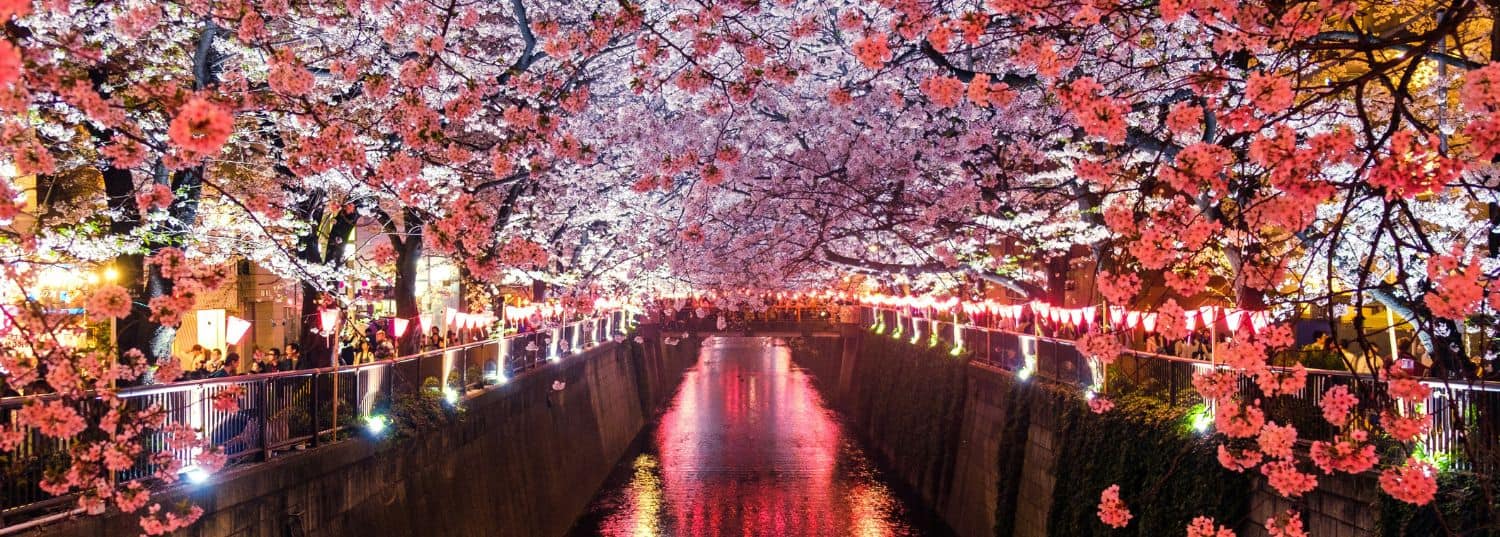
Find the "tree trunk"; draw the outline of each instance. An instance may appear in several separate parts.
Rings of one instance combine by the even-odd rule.
[[[394,288],[397,317],[405,319],[416,319],[420,313],[415,290],[420,258],[423,256],[423,223],[420,216],[408,209],[403,216],[403,225],[406,229],[404,236],[400,241],[392,241],[397,253],[395,284]],[[408,330],[398,340],[398,354],[414,354],[418,350],[417,339],[414,335],[419,330]]]
[[[150,319],[149,303],[152,298],[169,295],[172,290],[172,282],[161,275],[158,269],[145,267],[145,258],[169,246],[181,246],[195,222],[202,188],[202,166],[180,171],[169,177],[166,168],[158,161],[152,182],[170,186],[176,196],[168,209],[169,217],[164,224],[153,225],[151,236],[158,237],[145,244],[146,254],[135,253],[118,256],[114,261],[124,286],[130,291],[133,307],[129,315],[117,324],[115,345],[120,352],[139,348],[151,363],[170,356],[177,326],[162,326]],[[111,233],[119,236],[128,235],[141,224],[141,216],[134,197],[135,189],[132,171],[109,166],[102,171],[109,207],[121,215],[111,226]],[[219,55],[212,47],[220,28],[210,20],[202,29],[193,59],[194,84],[196,89],[203,89],[217,81]],[[103,72],[90,72],[95,89],[101,89],[105,81]],[[94,136],[104,142],[113,138],[113,132],[94,132]]]

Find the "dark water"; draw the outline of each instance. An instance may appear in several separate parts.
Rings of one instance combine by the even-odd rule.
[[[814,389],[810,375],[792,364],[787,347],[763,338],[715,338],[705,342],[698,365],[687,372],[673,402],[654,427],[647,430],[642,453],[622,463],[570,535],[626,537],[671,536],[948,536],[943,527],[899,497]]]

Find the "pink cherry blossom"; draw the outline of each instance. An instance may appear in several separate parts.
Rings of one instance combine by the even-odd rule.
[[[932,76],[922,82],[920,87],[923,92],[934,104],[944,107],[953,107],[961,103],[965,92],[965,85],[956,78],[945,76]]]
[[[1090,331],[1077,340],[1077,348],[1085,357],[1098,360],[1105,365],[1112,364],[1124,351],[1124,345],[1116,335],[1095,331]]]
[[[129,315],[132,308],[132,300],[128,291],[120,286],[109,284],[104,284],[95,289],[89,296],[86,308],[91,318],[98,320],[103,320],[111,318],[122,319]]]
[[[1236,449],[1220,444],[1217,448],[1217,458],[1222,467],[1235,472],[1243,472],[1258,465],[1263,459],[1263,454],[1254,449]]]
[[[1115,528],[1124,528],[1133,516],[1125,504],[1120,498],[1120,485],[1112,485],[1101,492],[1101,499],[1098,509],[1098,516],[1103,523]]]
[[[1311,445],[1309,453],[1315,464],[1327,474],[1337,471],[1353,474],[1363,473],[1376,465],[1379,461],[1375,451],[1375,446],[1366,440],[1367,434],[1359,429],[1330,442],[1314,441]]]
[[[73,408],[58,400],[43,402],[33,402],[22,407],[15,415],[18,425],[34,427],[42,434],[54,438],[67,438],[77,435],[87,429],[87,424],[83,417]]]
[[[1437,491],[1436,470],[1429,464],[1409,457],[1404,466],[1384,469],[1378,480],[1381,487],[1387,494],[1398,500],[1420,506],[1430,503],[1435,497]]]
[[[1300,512],[1293,510],[1288,510],[1283,513],[1267,519],[1264,526],[1270,537],[1307,537],[1301,517]]]
[[[1088,400],[1088,405],[1091,411],[1095,414],[1103,414],[1113,409],[1115,405],[1109,399],[1101,395],[1096,395]]]
[[[19,49],[18,49],[8,41],[0,41],[0,86],[9,86],[13,84],[22,77],[23,64]]]
[[[1256,404],[1241,404],[1232,400],[1220,400],[1215,412],[1215,428],[1231,438],[1248,438],[1258,434],[1265,423],[1264,413]]]
[[[1250,74],[1249,78],[1246,84],[1246,93],[1260,111],[1268,114],[1281,112],[1292,105],[1294,98],[1294,94],[1291,80],[1282,76],[1260,72],[1255,72]]]
[[[1431,427],[1432,417],[1426,414],[1406,415],[1399,415],[1388,410],[1381,413],[1381,427],[1395,439],[1402,442],[1412,442],[1429,431]]]
[[[887,35],[879,33],[867,35],[854,43],[852,50],[862,64],[867,68],[873,70],[878,70],[887,62],[891,60],[892,54],[887,43]]]
[[[223,107],[200,97],[194,97],[180,108],[170,124],[169,135],[176,145],[196,155],[210,155],[218,152],[233,132],[233,118]]]
[[[1301,472],[1297,470],[1294,462],[1290,460],[1278,460],[1264,463],[1261,467],[1261,472],[1267,477],[1267,483],[1281,495],[1289,498],[1298,497],[1316,488],[1318,481],[1316,477],[1311,474]]]
[[[1209,400],[1219,400],[1233,396],[1239,390],[1238,381],[1239,375],[1234,371],[1226,369],[1211,369],[1195,372],[1192,381],[1194,387],[1203,398]]]
[[[1236,537],[1235,533],[1227,527],[1221,526],[1216,526],[1213,518],[1199,516],[1193,519],[1187,528],[1187,537]]]
[[[1290,459],[1293,455],[1293,449],[1298,437],[1296,428],[1290,425],[1282,426],[1269,421],[1261,430],[1257,437],[1257,443],[1262,453],[1271,458]]]
[[[1348,423],[1350,411],[1359,403],[1358,399],[1350,393],[1347,387],[1343,385],[1337,385],[1328,389],[1319,402],[1324,419],[1333,425],[1341,427]]]

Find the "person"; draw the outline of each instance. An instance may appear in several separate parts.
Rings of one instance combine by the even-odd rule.
[[[296,369],[303,366],[300,362],[300,349],[297,344],[287,344],[281,359],[277,365],[278,369],[282,371],[288,371]]]
[[[434,350],[442,348],[445,346],[440,332],[437,326],[432,326],[429,331],[425,341],[424,340],[426,350]]]
[[[232,352],[228,354],[226,359],[222,360],[222,364],[210,374],[208,378],[223,378],[233,376],[238,374],[238,366],[240,358],[238,353]]]
[[[223,367],[224,359],[222,350],[216,348],[208,351],[209,359],[203,364],[202,371],[202,375],[209,375],[217,371]]]
[[[1303,350],[1316,351],[1326,350],[1331,342],[1331,338],[1327,332],[1322,330],[1316,330],[1313,335],[1313,341],[1303,347]]]
[[[377,360],[384,360],[394,357],[395,352],[393,343],[387,334],[383,329],[376,332],[376,344],[374,350],[374,355]]]
[[[205,353],[204,348],[200,345],[194,344],[185,355],[181,357],[181,366],[184,378],[191,378],[202,368],[205,357]]]
[[[1414,376],[1421,376],[1422,368],[1420,363],[1410,352],[1411,342],[1409,336],[1398,339],[1395,350],[1395,365],[1408,374]]]
[[[1314,332],[1313,341],[1301,348],[1301,362],[1305,367],[1328,370],[1347,370],[1341,349],[1348,347],[1335,343],[1326,331],[1319,330]]]
[[[356,363],[354,360],[360,340],[356,334],[350,333],[346,333],[340,346],[339,357],[339,365],[348,365]]]
[[[259,366],[262,372],[275,372],[280,370],[280,366],[282,362],[280,349],[272,348],[267,353],[265,361],[256,365]]]
[[[1143,344],[1143,350],[1147,353],[1151,354],[1166,353],[1166,348],[1167,344],[1164,336],[1156,333],[1151,333],[1145,336]]]
[[[353,352],[352,359],[352,363],[356,365],[375,362],[376,358],[369,342],[361,339],[358,344],[359,348]]]

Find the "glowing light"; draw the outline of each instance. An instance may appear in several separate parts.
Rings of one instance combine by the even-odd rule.
[[[179,475],[185,479],[190,483],[195,484],[201,484],[207,482],[212,475],[203,468],[196,465],[190,465],[180,470]]]
[[[502,385],[508,382],[508,376],[501,372],[493,371],[485,374],[486,381],[492,384]]]
[[[382,415],[370,415],[365,418],[365,426],[367,431],[371,434],[377,436],[381,435],[389,426],[389,419]]]
[[[402,337],[407,329],[410,322],[408,319],[394,318],[392,321],[393,337],[398,338]]]
[[[445,387],[443,390],[443,397],[445,402],[452,406],[456,406],[459,401],[460,395],[456,390],[450,387]]]
[[[1201,403],[1194,406],[1188,415],[1189,424],[1197,433],[1207,433],[1214,422],[1213,413],[1209,406]]]
[[[251,322],[234,316],[229,316],[226,320],[226,340],[230,345],[238,344],[251,326]]]
[[[112,266],[108,266],[103,271],[103,277],[105,281],[110,282],[116,282],[119,278],[119,270]]]
[[[339,310],[335,309],[322,310],[319,314],[320,324],[321,329],[325,332],[332,332],[338,321],[339,314]]]

